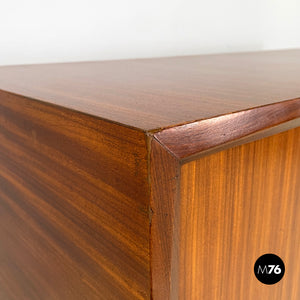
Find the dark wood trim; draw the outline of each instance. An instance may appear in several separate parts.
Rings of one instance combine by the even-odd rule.
[[[150,201],[151,209],[150,244],[152,293],[152,299],[159,300],[178,299],[178,262],[178,239],[176,227],[178,223],[178,217],[179,213],[178,208],[179,187],[180,165],[178,160],[168,152],[154,138],[151,141],[150,166],[150,175],[151,197]]]
[[[248,110],[220,116],[166,129],[154,134],[154,137],[171,153],[179,159],[184,161],[205,154],[222,150],[229,146],[231,147],[245,141],[245,137],[250,137],[249,140],[250,141],[293,128],[300,126],[300,98],[259,107]]]
[[[210,155],[214,153],[238,146],[244,144],[245,144],[264,138],[283,132],[287,131],[294,128],[300,127],[300,118],[295,119],[264,130],[248,135],[237,140],[234,140],[229,142],[209,149],[184,158],[180,160],[180,164],[184,164],[197,159],[204,156]]]

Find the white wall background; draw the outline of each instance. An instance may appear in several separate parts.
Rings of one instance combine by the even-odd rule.
[[[72,61],[167,56],[209,53],[291,48],[300,47],[300,0],[140,0],[25,0],[0,0],[0,65]]]

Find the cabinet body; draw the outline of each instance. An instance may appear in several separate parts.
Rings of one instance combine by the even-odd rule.
[[[244,299],[298,300],[300,296],[300,103],[300,50],[272,52],[156,59],[8,67],[0,67],[0,299],[60,300],[103,299],[195,300]],[[265,285],[256,279],[253,266],[259,257],[267,253],[277,254],[285,263],[285,275],[275,285]]]

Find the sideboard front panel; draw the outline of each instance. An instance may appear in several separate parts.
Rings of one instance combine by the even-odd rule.
[[[300,127],[273,136],[207,156],[183,165],[181,169],[181,192],[178,233],[180,237],[179,245],[179,277],[178,282],[180,299],[191,299],[216,300],[223,299],[242,300],[264,299],[281,300],[285,299],[294,300],[299,299],[300,293],[300,172]],[[281,281],[273,285],[265,285],[258,281],[254,274],[254,263],[262,254],[273,253],[281,257],[285,264],[286,272]]]

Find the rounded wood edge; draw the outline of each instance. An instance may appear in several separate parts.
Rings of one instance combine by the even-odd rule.
[[[183,163],[193,160],[202,156],[217,152],[232,147],[259,139],[300,126],[300,98],[289,100],[247,110],[219,116],[209,119],[201,120],[186,124],[170,128],[154,133],[154,137],[158,142]]]

